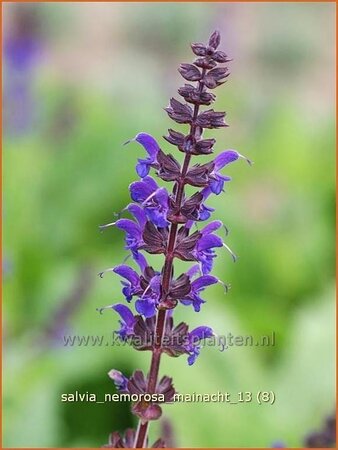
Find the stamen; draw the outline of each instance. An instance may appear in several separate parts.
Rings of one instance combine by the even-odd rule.
[[[237,257],[228,246],[224,243],[223,244],[223,245],[228,251],[231,255],[234,262],[236,262],[237,258]]]
[[[242,155],[239,153],[238,152],[239,157],[246,160],[249,165],[251,166],[253,165],[253,161],[252,161],[246,157]]]
[[[130,139],[123,143],[123,145],[126,145],[135,140],[135,138],[131,139]]]
[[[109,223],[104,225],[100,225],[99,227],[100,231],[102,231],[107,228],[115,225],[117,223],[115,222],[111,222],[113,223]]]
[[[128,254],[123,260],[123,265],[131,256],[131,254]]]
[[[145,205],[150,199],[154,197],[161,188],[157,189],[143,201],[142,205]]]
[[[107,269],[106,269],[98,273],[98,276],[101,278],[103,278],[103,276],[106,272],[110,272],[114,270],[114,268],[109,268]]]
[[[150,283],[149,283],[147,287],[144,291],[141,297],[142,299],[150,288],[151,288]]]
[[[102,314],[104,310],[108,309],[112,309],[113,307],[113,305],[109,305],[109,306],[102,307],[100,308],[96,308],[96,312],[97,311],[101,314]]]
[[[231,285],[229,284],[227,284],[220,280],[217,281],[222,285],[224,289],[224,293],[227,294],[231,287]]]
[[[228,236],[229,233],[229,229],[225,226],[227,225],[223,224],[223,227],[225,231],[225,236]]]

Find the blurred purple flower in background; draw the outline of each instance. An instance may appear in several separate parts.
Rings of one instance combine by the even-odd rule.
[[[43,22],[41,15],[41,10],[37,7],[18,5],[21,7],[13,7],[10,21],[4,29],[3,40],[4,70],[4,132],[13,135],[20,135],[30,131],[36,118],[36,103],[33,90],[34,86],[34,78],[38,65],[41,60],[44,44],[44,39],[42,26]]]

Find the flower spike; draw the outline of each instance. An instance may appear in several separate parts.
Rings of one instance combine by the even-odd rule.
[[[106,447],[114,448],[144,448],[148,446],[148,426],[151,421],[159,419],[162,414],[162,403],[172,403],[175,391],[171,379],[167,375],[158,380],[161,353],[171,357],[187,356],[188,365],[193,365],[200,353],[205,339],[216,336],[210,326],[202,325],[191,330],[186,322],[176,323],[176,309],[190,306],[198,313],[207,306],[203,293],[212,285],[221,284],[226,294],[230,287],[211,273],[219,248],[225,248],[236,262],[236,256],[229,247],[217,233],[227,236],[228,230],[221,220],[211,220],[215,210],[207,204],[209,196],[224,193],[225,184],[231,182],[231,178],[223,173],[223,168],[240,159],[244,159],[251,165],[251,161],[233,149],[227,149],[213,157],[216,141],[214,137],[203,138],[204,131],[228,127],[225,112],[214,109],[213,104],[216,99],[215,90],[228,80],[229,74],[227,63],[232,59],[220,49],[221,37],[219,31],[214,31],[206,43],[192,43],[191,47],[195,60],[181,64],[178,69],[184,81],[178,92],[179,98],[171,97],[165,111],[175,124],[163,139],[183,153],[181,162],[165,151],[151,135],[141,132],[124,144],[138,142],[146,153],[144,157],[137,159],[136,169],[139,179],[129,185],[131,201],[122,211],[130,214],[132,218],[125,218],[119,215],[116,221],[100,226],[101,231],[113,225],[125,233],[125,248],[129,252],[123,263],[100,272],[101,279],[108,272],[112,272],[121,277],[121,289],[125,303],[115,304],[97,309],[101,314],[107,309],[113,309],[119,316],[120,329],[116,332],[122,341],[129,341],[135,350],[151,352],[151,366],[148,374],[136,369],[130,379],[114,368],[108,374],[118,392],[150,396],[145,400],[132,402],[131,412],[140,420],[136,431],[129,429],[123,434],[113,432]],[[187,264],[185,271],[176,275],[177,258]],[[161,403],[151,397],[154,393],[164,395]],[[162,439],[156,441],[153,447],[165,447]],[[163,265],[156,264],[156,255],[162,255]],[[199,163],[200,156],[208,157],[210,161]],[[163,183],[172,183],[172,190],[163,187]],[[185,127],[180,131],[176,130],[182,123]],[[154,256],[146,257],[147,253]]]

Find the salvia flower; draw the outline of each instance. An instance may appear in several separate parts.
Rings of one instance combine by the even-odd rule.
[[[223,191],[225,181],[226,182],[231,181],[231,177],[222,175],[220,172],[221,169],[227,165],[241,158],[245,158],[250,165],[251,161],[241,155],[236,151],[232,150],[226,150],[217,156],[214,161],[214,167],[212,173],[211,171],[209,186],[212,192],[217,195]]]
[[[161,355],[165,354],[171,357],[188,356],[188,366],[195,363],[203,345],[203,340],[214,336],[213,329],[203,324],[191,331],[185,322],[175,323],[175,310],[178,305],[191,306],[194,311],[201,314],[201,305],[205,303],[202,294],[206,288],[219,282],[218,278],[211,274],[218,249],[227,248],[235,261],[235,256],[219,234],[224,226],[221,221],[215,219],[201,228],[197,223],[209,220],[215,210],[205,203],[211,194],[220,195],[224,189],[224,185],[232,179],[222,172],[227,165],[244,157],[235,150],[226,150],[211,159],[217,140],[203,137],[204,129],[226,128],[225,113],[216,111],[211,105],[216,99],[214,90],[227,81],[229,71],[225,64],[231,60],[219,48],[221,35],[216,31],[211,35],[207,44],[194,43],[190,46],[196,57],[192,63],[182,63],[178,69],[185,81],[178,91],[181,99],[171,98],[165,110],[170,118],[178,125],[184,125],[184,132],[171,127],[164,139],[182,153],[182,163],[171,154],[164,151],[152,135],[142,132],[127,143],[135,142],[141,145],[147,154],[137,159],[136,172],[140,178],[130,184],[129,189],[132,202],[122,211],[131,214],[132,218],[119,217],[116,221],[100,227],[104,229],[113,225],[125,232],[125,247],[130,253],[137,270],[124,262],[101,273],[112,272],[121,277],[122,289],[121,297],[130,305],[119,303],[100,309],[113,309],[120,317],[120,328],[117,332],[122,341],[129,341],[132,347],[139,351],[150,351],[152,355],[149,374],[136,370],[129,379],[115,369],[108,373],[118,390],[143,395],[155,393],[163,393],[163,403],[171,403],[175,392],[170,377],[158,378]],[[111,434],[109,447],[146,447],[149,422],[158,419],[162,413],[162,405],[150,399],[137,401],[132,404],[132,411],[140,420],[137,431],[128,430],[124,436],[116,433]],[[144,256],[148,254],[161,256],[163,263],[151,267]],[[187,263],[187,269],[181,274],[175,274],[175,262],[178,258]],[[209,161],[200,163],[199,156],[210,157]],[[162,183],[172,183],[172,189],[167,189]],[[158,447],[163,446],[163,442],[159,440]]]
[[[139,133],[135,138],[131,140],[126,142],[126,144],[132,141],[135,141],[142,145],[148,154],[149,156],[145,159],[138,159],[138,163],[136,166],[136,171],[138,175],[142,178],[146,177],[149,172],[151,167],[157,167],[157,155],[160,149],[158,144],[154,138],[150,135],[146,133]]]
[[[128,307],[123,304],[118,304],[114,305],[108,306],[98,309],[101,314],[105,309],[113,309],[119,314],[120,318],[119,322],[120,324],[120,330],[117,332],[121,339],[121,340],[125,340],[134,334],[134,326],[136,322],[136,318]]]
[[[196,361],[196,359],[200,353],[201,348],[200,341],[211,337],[214,335],[213,331],[210,327],[204,326],[200,326],[191,331],[188,335],[188,340],[190,341],[186,344],[185,348],[189,354],[188,360],[188,364],[191,365]]]
[[[203,274],[208,274],[211,272],[213,265],[213,261],[216,256],[215,248],[219,247],[223,247],[223,243],[222,239],[218,236],[213,234],[202,234],[201,238],[198,241],[194,253],[195,258],[201,265],[201,269]]]
[[[122,292],[129,303],[133,296],[141,292],[140,277],[135,270],[130,267],[126,265],[120,265],[112,269],[113,271],[125,279],[127,281],[122,281],[121,283],[123,287]]]
[[[181,303],[185,305],[192,305],[195,311],[199,312],[202,304],[206,302],[200,297],[200,293],[205,290],[205,288],[209,286],[218,282],[217,278],[211,275],[204,275],[194,280],[191,284],[191,288],[190,292],[187,297],[181,299]]]
[[[161,278],[159,275],[155,275],[150,281],[147,287],[141,297],[136,301],[135,306],[137,312],[147,318],[155,315],[156,311],[156,307],[159,301],[161,292]]]
[[[109,371],[108,375],[113,381],[117,390],[120,391],[127,392],[128,390],[128,378],[121,373],[120,371],[113,369],[110,371]]]
[[[144,208],[149,220],[157,227],[165,227],[169,225],[167,218],[167,214],[169,209],[169,194],[165,188],[160,188],[152,177],[147,176],[141,180],[143,181],[138,181],[131,184],[129,189],[130,189],[131,198],[136,202],[141,204]]]
[[[125,242],[126,244],[125,249],[131,251],[134,258],[137,259],[138,253],[139,248],[143,245],[143,241],[142,237],[145,225],[147,221],[147,217],[145,211],[139,205],[131,203],[125,209],[127,210],[134,216],[135,220],[128,219],[122,218],[116,221],[100,226],[100,229],[103,230],[109,227],[114,226],[125,232]]]

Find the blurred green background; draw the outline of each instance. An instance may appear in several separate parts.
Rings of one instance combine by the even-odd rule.
[[[169,405],[164,408],[165,428],[172,429],[172,445],[189,447],[268,447],[280,439],[290,447],[302,447],[305,435],[318,428],[335,407],[334,298],[334,205],[335,201],[334,156],[334,3],[157,3],[153,4],[103,3],[3,4],[4,88],[4,140],[3,144],[4,230],[3,258],[4,304],[4,447],[99,447],[107,442],[109,432],[135,425],[127,404],[61,403],[60,393],[91,392],[101,395],[115,391],[106,373],[114,367],[130,375],[135,368],[148,369],[150,355],[127,348],[95,347],[64,347],[63,334],[108,335],[117,327],[117,316],[110,312],[100,316],[94,308],[121,301],[119,277],[108,276],[101,280],[96,275],[100,270],[121,263],[125,256],[122,232],[112,229],[100,234],[97,225],[109,222],[128,202],[128,184],[136,179],[134,164],[144,151],[135,144],[123,148],[122,143],[144,130],[157,138],[165,151],[176,151],[160,137],[173,125],[163,110],[182,82],[177,71],[179,63],[192,61],[189,42],[205,41],[215,28],[222,32],[221,48],[233,58],[230,81],[216,91],[218,98],[215,109],[228,111],[229,128],[212,133],[217,139],[216,152],[233,147],[254,161],[253,168],[238,162],[225,172],[234,178],[226,193],[209,201],[231,232],[226,241],[239,257],[235,265],[227,253],[220,251],[214,273],[233,287],[225,297],[220,286],[213,287],[204,294],[207,301],[199,315],[181,305],[176,315],[194,325],[209,324],[219,334],[259,335],[276,332],[276,347],[233,347],[221,353],[217,348],[205,348],[194,366],[188,367],[185,358],[163,358],[161,373],[173,376],[179,393],[198,392],[274,390],[277,399],[274,405],[206,403]],[[151,425],[151,442],[158,438],[162,424]]]

